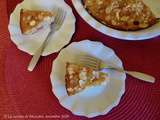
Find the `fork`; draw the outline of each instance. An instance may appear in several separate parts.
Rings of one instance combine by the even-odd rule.
[[[79,63],[87,67],[89,67],[95,70],[109,69],[114,70],[125,73],[135,78],[139,78],[137,79],[142,80],[148,82],[153,83],[155,82],[155,78],[152,76],[145,73],[135,71],[131,71],[125,70],[121,68],[115,67],[110,66],[106,64],[101,60],[97,58],[87,55],[80,55],[78,59],[78,63]]]
[[[66,16],[66,11],[62,10],[64,9],[58,8],[57,7],[57,11],[55,19],[53,23],[51,23],[50,28],[51,26],[51,30],[47,37],[43,43],[40,47],[35,53],[30,62],[28,66],[28,70],[30,71],[34,71],[33,70],[38,62],[41,56],[41,55],[45,48],[48,43],[48,40],[50,39],[48,39],[51,34],[56,31],[60,29],[60,28],[63,23]]]

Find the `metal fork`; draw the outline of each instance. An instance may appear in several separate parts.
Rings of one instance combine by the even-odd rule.
[[[51,26],[51,30],[47,37],[43,43],[40,47],[36,52],[32,58],[29,64],[28,69],[29,71],[33,71],[33,70],[38,62],[41,56],[41,55],[45,48],[48,43],[48,40],[50,39],[48,39],[51,34],[53,34],[53,32],[54,32],[60,29],[60,28],[63,23],[66,16],[66,11],[62,10],[64,9],[58,8],[57,7],[57,12],[55,13],[57,13],[54,21],[51,25],[50,28]]]
[[[121,72],[123,72],[135,78],[137,78],[144,81],[148,82],[153,83],[155,82],[155,78],[152,76],[141,72],[133,71],[128,71],[121,68],[118,68],[110,66],[106,64],[101,60],[97,58],[87,55],[80,55],[78,59],[78,63],[79,63],[87,67],[89,67],[95,70],[109,69],[114,70]]]

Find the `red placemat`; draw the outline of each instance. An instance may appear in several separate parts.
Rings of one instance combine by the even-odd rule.
[[[74,115],[69,111],[63,108],[59,103],[55,96],[53,95],[49,76],[51,71],[52,62],[56,57],[59,54],[57,53],[42,58],[34,71],[30,73],[26,69],[29,62],[31,58],[31,56],[17,49],[15,45],[10,42],[9,34],[7,30],[8,19],[7,18],[20,0],[7,0],[9,1],[2,0],[0,3],[0,7],[4,11],[0,10],[0,18],[3,17],[4,21],[0,23],[0,34],[0,39],[3,46],[0,50],[0,60],[2,61],[0,64],[0,71],[2,71],[2,79],[0,82],[2,87],[0,87],[0,119],[16,119],[14,120],[22,119],[32,120],[33,119],[42,119],[46,120],[51,118],[57,120],[61,119],[72,120],[83,120],[88,118],[83,117],[79,117]],[[77,19],[76,28],[76,32],[73,37],[71,42],[75,41],[79,41],[85,39],[89,39],[103,42],[107,46],[113,48],[118,55],[122,60],[126,69],[142,71],[150,74],[156,77],[156,84],[149,84],[127,76],[126,83],[126,92],[124,96],[123,96],[119,105],[106,115],[93,118],[95,120],[160,120],[160,75],[159,71],[160,65],[160,37],[155,38],[145,41],[124,41],[109,37],[100,33],[96,31],[81,19],[81,18],[76,12],[71,3],[71,0],[66,0],[69,5],[73,8],[73,11]]]

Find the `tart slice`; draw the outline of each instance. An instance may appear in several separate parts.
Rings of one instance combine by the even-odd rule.
[[[48,11],[32,10],[27,10],[21,9],[20,14],[20,26],[22,34],[31,34],[35,32],[39,29],[46,25],[49,25],[54,21],[55,15],[54,13]]]
[[[102,85],[106,85],[109,79],[108,74],[98,71],[94,71],[94,70],[88,67],[83,66],[78,64],[71,63],[67,63],[66,66],[66,73],[65,77],[66,87],[67,92],[69,96],[73,95],[82,91],[86,88],[92,86]]]

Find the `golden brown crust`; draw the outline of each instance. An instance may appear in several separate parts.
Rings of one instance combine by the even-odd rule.
[[[69,89],[73,89],[80,84],[78,83],[79,79],[76,79],[79,77],[77,75],[79,74],[76,72],[73,74],[74,78],[73,77],[74,81],[72,83],[71,81],[69,72],[69,68],[71,67],[75,67],[74,68],[75,71],[79,71],[79,68],[75,66],[71,66],[71,64],[70,63],[66,63],[66,71],[65,80],[66,86],[67,94],[70,96],[76,93],[76,90],[71,91],[73,90],[70,91]]]
[[[44,21],[44,19],[48,17],[50,18],[54,16],[54,14],[50,12],[46,11],[34,10],[27,10],[21,9],[20,14],[20,28],[23,34],[29,32],[34,28],[36,29],[36,28],[40,23]]]
[[[87,9],[89,13],[99,21],[104,24],[113,28],[123,30],[137,30],[146,28],[156,23],[156,19],[155,17],[149,8],[140,0],[83,0],[85,8]]]
[[[22,33],[24,33],[25,29],[24,31],[23,25],[23,21],[22,23],[23,19],[22,21],[23,11],[23,9],[21,9],[20,14],[20,28]]]
[[[66,63],[66,70],[65,79],[67,94],[70,96],[75,94],[83,90],[87,87],[89,86],[100,85],[103,83],[103,85],[106,81],[104,80],[108,80],[105,78],[107,78],[107,74],[97,71],[94,71],[93,69],[86,67],[84,67],[84,66],[72,63]]]

